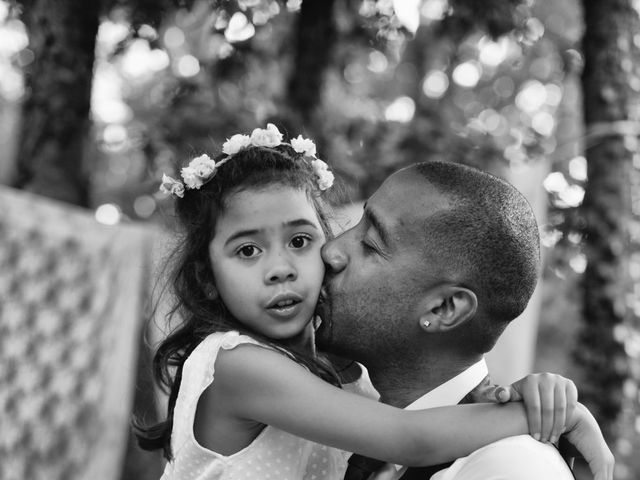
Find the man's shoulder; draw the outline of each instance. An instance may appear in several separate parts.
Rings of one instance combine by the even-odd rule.
[[[451,467],[432,477],[433,480],[480,480],[488,478],[503,480],[538,480],[542,478],[553,478],[558,480],[573,479],[571,471],[555,447],[551,445],[540,443],[527,434],[506,438],[488,445],[477,450],[468,456],[457,460]]]

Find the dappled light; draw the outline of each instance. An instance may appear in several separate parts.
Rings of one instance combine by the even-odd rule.
[[[107,225],[115,225],[120,222],[122,214],[120,210],[117,205],[111,204],[104,204],[97,207],[95,211],[95,217],[98,222]]]
[[[538,215],[543,263],[538,297],[532,300],[539,339],[525,339],[535,361],[530,369],[559,371],[575,378],[590,408],[594,408],[620,461],[615,480],[634,480],[640,476],[640,396],[640,36],[640,1],[624,0],[624,16],[615,10],[587,17],[584,8],[600,9],[601,2],[522,0],[368,0],[328,2],[309,0],[162,1],[151,7],[126,0],[95,7],[96,42],[89,69],[73,64],[70,43],[53,52],[67,26],[36,35],[29,28],[31,2],[0,0],[0,182],[39,194],[54,181],[29,182],[29,178],[52,174],[47,165],[66,165],[67,171],[50,177],[64,183],[43,193],[59,200],[82,184],[90,219],[113,229],[132,224],[166,228],[175,226],[171,200],[157,191],[163,172],[176,177],[187,160],[205,153],[215,156],[232,134],[274,122],[287,137],[302,134],[316,140],[318,150],[339,178],[344,197],[357,202],[368,198],[392,171],[422,160],[451,160],[491,171],[521,189]],[[82,68],[90,83],[89,105],[60,113],[60,106],[80,97]],[[61,63],[44,94],[37,90],[44,66]],[[585,22],[611,16],[617,20],[595,34]],[[76,96],[62,96],[66,87]]]

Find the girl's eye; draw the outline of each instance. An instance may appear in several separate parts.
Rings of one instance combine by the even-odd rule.
[[[244,245],[239,248],[237,252],[238,255],[243,258],[251,258],[257,256],[260,252],[259,248],[253,245]]]
[[[300,249],[306,246],[311,240],[312,239],[307,236],[303,235],[298,235],[294,237],[291,239],[290,244],[291,247],[296,249]]]

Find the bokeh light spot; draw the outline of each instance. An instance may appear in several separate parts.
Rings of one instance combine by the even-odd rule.
[[[119,143],[124,142],[127,138],[127,132],[125,128],[121,125],[115,124],[110,124],[105,127],[103,133],[103,140],[107,143]]]
[[[508,76],[502,76],[495,80],[492,87],[494,92],[500,97],[504,98],[508,98],[512,96],[515,90],[515,86],[513,80]]]
[[[125,39],[129,34],[129,25],[122,23],[118,23],[107,20],[100,23],[97,36],[97,42],[104,45],[108,49],[112,49],[117,44]]]
[[[160,70],[166,66],[166,61],[163,65],[163,54],[153,53],[161,50],[151,50],[147,41],[142,39],[137,39],[130,44],[122,59],[122,68],[125,74],[132,77],[141,77],[149,74],[155,70]]]
[[[388,67],[388,60],[386,56],[381,52],[377,50],[373,50],[369,55],[369,60],[367,68],[371,71],[375,73],[381,73],[385,71]]]
[[[507,55],[509,46],[508,44],[509,40],[505,37],[503,37],[497,42],[492,41],[491,39],[485,36],[481,38],[478,44],[479,52],[479,59],[483,64],[494,67],[497,66],[504,61]]]
[[[101,121],[107,123],[124,123],[128,121],[133,117],[133,113],[130,107],[119,99],[114,98],[110,99],[106,99],[102,101],[98,99],[92,102],[92,113]]]
[[[287,0],[286,7],[288,11],[292,12],[297,11],[301,8],[302,0]]]
[[[419,12],[421,0],[393,0],[393,4],[394,12],[398,20],[409,32],[414,33],[417,31],[420,23],[420,16]]]
[[[577,254],[570,259],[569,262],[570,267],[577,273],[582,274],[586,270],[587,262],[586,256],[583,254]]]
[[[4,22],[8,16],[9,12],[9,7],[8,3],[4,2],[0,2],[0,22]]]
[[[545,104],[547,97],[547,91],[544,85],[540,82],[536,80],[525,82],[525,83],[517,95],[515,101],[516,105],[522,110],[528,113],[532,113],[540,109]]]
[[[353,84],[361,83],[365,78],[366,72],[361,64],[356,62],[352,62],[345,67],[344,72],[344,77],[347,82]]]
[[[555,84],[550,84],[545,85],[546,91],[546,104],[550,106],[558,106],[562,100],[563,94],[561,87]]]
[[[0,54],[6,56],[10,56],[28,47],[28,38],[25,25],[20,20],[10,20],[0,26],[0,37],[3,41],[0,41]]]
[[[526,22],[526,35],[528,40],[534,42],[538,40],[544,34],[545,28],[543,24],[539,19],[535,17],[530,17]]]
[[[149,218],[154,212],[156,208],[156,203],[152,196],[147,195],[143,195],[136,198],[133,205],[134,210],[140,218]]]
[[[115,225],[121,221],[122,215],[120,208],[114,204],[108,203],[99,206],[95,212],[95,219],[100,223],[107,225]]]
[[[200,70],[200,64],[197,58],[191,55],[185,55],[178,60],[177,67],[177,72],[180,76],[185,77],[190,77],[194,76],[198,74]]]
[[[584,196],[585,191],[581,186],[577,185],[570,185],[569,187],[562,191],[558,193],[558,198],[563,202],[565,207],[577,207],[582,203]]]
[[[486,109],[481,112],[478,118],[481,123],[484,130],[490,133],[495,136],[503,135],[507,133],[507,123],[505,118],[499,113],[492,109]]]
[[[587,162],[585,156],[576,156],[570,160],[568,168],[569,168],[569,175],[574,179],[578,181],[587,181]]]
[[[546,190],[551,193],[557,193],[569,187],[569,185],[563,173],[559,172],[550,172],[547,176],[543,182],[543,185]]]
[[[540,134],[544,136],[551,136],[554,130],[555,126],[555,121],[553,117],[549,112],[542,111],[534,114],[531,120],[531,125],[534,130]]]
[[[476,86],[480,79],[482,72],[480,66],[471,61],[467,61],[458,65],[453,71],[452,75],[453,81],[461,87],[472,88]]]
[[[158,38],[158,33],[155,28],[147,24],[142,24],[138,29],[138,34],[142,37],[150,40],[154,40]]]
[[[239,42],[247,40],[254,36],[255,32],[255,26],[249,21],[245,15],[240,12],[237,12],[233,14],[225,31],[225,38],[230,42]]]
[[[164,36],[164,42],[167,47],[173,49],[181,47],[185,41],[185,37],[183,31],[179,28],[175,26],[171,26],[165,31]]]
[[[425,95],[429,98],[437,99],[442,97],[446,92],[449,86],[449,79],[446,73],[440,70],[432,70],[426,75],[422,85],[422,89]]]
[[[447,0],[425,0],[421,8],[420,12],[425,19],[432,21],[442,20],[445,16],[449,9],[449,5]]]
[[[398,98],[387,107],[385,111],[385,117],[387,121],[392,121],[402,123],[406,123],[411,121],[415,113],[415,102],[409,97],[404,96]]]
[[[25,94],[23,76],[14,69],[9,66],[0,64],[0,96],[10,101],[17,101]]]

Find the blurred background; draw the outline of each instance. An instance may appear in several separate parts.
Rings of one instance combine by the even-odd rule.
[[[518,186],[534,206],[540,225],[544,262],[540,285],[528,309],[507,331],[489,360],[496,381],[508,383],[531,371],[552,371],[574,378],[583,401],[597,418],[617,459],[616,480],[640,478],[640,225],[640,4],[637,0],[301,0],[105,0],[89,2],[34,0],[0,0],[0,186],[0,432],[0,479],[60,478],[159,479],[162,467],[160,456],[137,449],[128,430],[132,411],[149,422],[158,416],[149,373],[149,356],[159,329],[149,332],[149,291],[165,232],[172,228],[171,200],[157,193],[162,171],[174,175],[194,155],[219,152],[226,138],[273,122],[286,134],[311,137],[344,185],[347,215],[357,219],[359,202],[369,196],[392,171],[420,160],[452,160],[488,170]],[[579,466],[577,478],[589,478]]]

